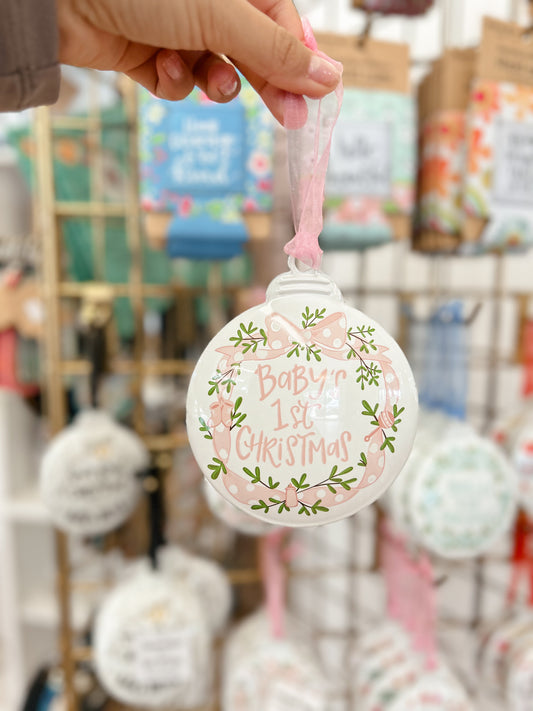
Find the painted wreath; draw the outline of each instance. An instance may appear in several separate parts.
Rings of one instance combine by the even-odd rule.
[[[226,488],[232,496],[255,511],[267,514],[272,511],[282,515],[297,507],[299,515],[311,516],[326,512],[332,507],[346,502],[360,490],[375,483],[384,471],[386,454],[394,453],[396,436],[404,409],[398,401],[399,381],[385,347],[375,343],[373,326],[348,327],[345,313],[337,312],[327,315],[325,308],[312,310],[307,306],[301,314],[301,326],[293,323],[279,313],[267,315],[264,329],[253,323],[240,323],[235,335],[229,338],[229,345],[218,348],[221,358],[215,372],[208,382],[208,396],[212,398],[209,419],[199,417],[199,431],[212,443],[214,454],[208,467],[212,480],[222,477]],[[233,431],[241,427],[247,416],[243,409],[243,397],[231,398],[244,360],[272,360],[282,357],[320,362],[325,355],[338,360],[355,360],[357,364],[355,375],[362,391],[370,390],[381,383],[385,388],[386,400],[381,412],[378,403],[372,404],[369,399],[362,399],[362,414],[369,418],[370,432],[363,438],[368,445],[366,452],[361,451],[356,467],[335,465],[325,472],[320,482],[312,485],[305,472],[295,473],[289,485],[282,489],[278,481],[258,466],[254,468],[242,467],[242,475],[230,470],[228,463]]]

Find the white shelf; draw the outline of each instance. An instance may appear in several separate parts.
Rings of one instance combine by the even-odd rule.
[[[49,526],[51,523],[50,515],[40,497],[38,489],[34,488],[23,491],[16,495],[6,499],[0,506],[0,514],[14,522],[35,523]]]
[[[16,711],[13,705],[9,702],[9,698],[6,692],[8,685],[6,678],[6,674],[2,672],[3,664],[0,658],[0,711]]]

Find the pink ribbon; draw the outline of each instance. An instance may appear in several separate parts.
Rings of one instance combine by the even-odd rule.
[[[271,626],[272,636],[278,639],[284,637],[285,629],[286,585],[286,571],[283,562],[283,555],[282,548],[287,531],[282,528],[262,537],[259,551],[260,569],[265,595],[267,610]]]
[[[434,669],[437,665],[436,636],[436,596],[435,592],[433,567],[428,555],[424,553],[420,557],[418,561],[418,574],[420,582],[420,589],[418,601],[422,603],[421,608],[416,616],[415,648],[419,649],[424,656],[426,663],[427,669]]]
[[[423,654],[428,669],[434,669],[437,663],[436,640],[436,600],[433,569],[429,556],[424,553],[415,558],[408,550],[404,536],[396,532],[386,519],[381,525],[381,561],[386,590],[388,615],[399,622],[410,636],[414,648]]]
[[[322,99],[318,100],[307,99],[293,94],[286,94],[284,123],[288,131],[288,147],[290,187],[295,236],[284,248],[285,253],[315,269],[319,269],[322,252],[317,241],[323,225],[322,211],[324,198],[324,189],[333,129],[339,116],[343,93],[342,81],[335,90]],[[319,51],[309,21],[303,20],[305,45],[321,57],[327,59],[342,72],[342,65]]]

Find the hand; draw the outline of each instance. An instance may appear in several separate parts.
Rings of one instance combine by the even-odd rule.
[[[239,69],[261,96],[276,118],[282,122],[284,90],[318,99],[334,89],[341,77],[333,65],[313,53],[303,45],[303,32],[299,16],[291,0],[56,0],[60,38],[60,61],[70,65],[123,72],[161,98],[175,100],[186,98],[196,83],[213,101],[226,102],[234,98],[240,90],[240,82],[235,67]]]

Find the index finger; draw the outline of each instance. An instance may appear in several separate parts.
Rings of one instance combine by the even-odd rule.
[[[304,40],[304,35],[300,16],[292,0],[250,0],[251,4],[287,30],[300,40]]]

